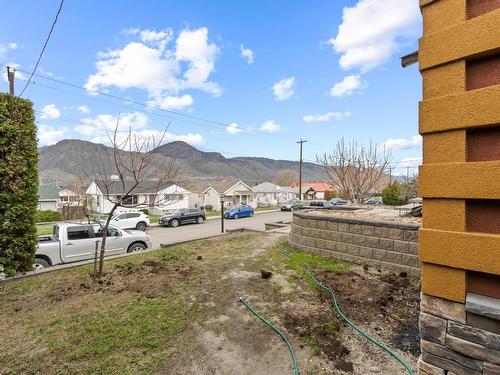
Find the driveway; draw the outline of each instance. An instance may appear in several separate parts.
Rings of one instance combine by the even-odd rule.
[[[221,225],[220,218],[207,220],[204,224],[193,224],[183,225],[176,228],[156,226],[150,227],[147,231],[153,242],[153,248],[159,248],[161,244],[170,244],[185,241],[199,239],[220,234],[221,232]],[[266,212],[256,213],[253,217],[237,219],[224,220],[225,229],[237,229],[242,228],[258,230],[265,230],[265,223],[283,221],[292,221],[292,212]]]

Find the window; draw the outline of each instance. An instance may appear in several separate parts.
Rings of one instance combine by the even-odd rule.
[[[168,194],[164,195],[164,200],[168,202],[175,202],[180,201],[184,198],[183,194]]]
[[[103,228],[99,225],[95,225],[97,226],[93,226],[94,237],[102,237],[103,232]],[[119,236],[119,232],[116,228],[108,227],[107,233],[107,237],[115,237]]]
[[[127,218],[135,218],[140,217],[141,214],[139,213],[128,213],[127,216]]]
[[[75,227],[69,227],[67,228],[68,240],[74,240],[87,239],[91,238],[89,227],[83,227],[77,226]]]
[[[134,205],[138,204],[138,196],[136,195],[130,195],[128,196],[117,196],[117,199],[120,200],[123,205]]]

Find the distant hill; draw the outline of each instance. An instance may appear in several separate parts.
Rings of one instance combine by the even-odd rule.
[[[191,177],[210,179],[228,177],[244,180],[251,184],[267,180],[273,180],[279,171],[289,169],[298,171],[299,163],[295,161],[283,160],[255,157],[241,157],[227,158],[216,152],[204,152],[182,141],[176,141],[159,146],[157,150],[161,157],[175,157],[182,166],[184,175]],[[81,140],[68,140],[61,141],[54,145],[39,148],[40,160],[39,164],[40,174],[43,182],[56,182],[60,184],[70,184],[78,181],[92,170],[92,166],[96,165],[98,160],[104,161],[107,165],[112,166],[112,148],[103,145]],[[320,165],[312,163],[303,163],[303,170],[304,180],[326,181],[328,177]]]

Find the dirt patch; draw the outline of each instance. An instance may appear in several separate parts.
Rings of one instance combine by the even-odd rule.
[[[416,356],[420,353],[418,326],[419,298],[419,286],[417,280],[406,277],[402,277],[394,273],[387,273],[381,274],[364,272],[360,274],[356,272],[339,273],[318,271],[316,274],[319,280],[335,292],[339,304],[344,313],[355,323],[366,327],[384,341],[389,343],[392,347]],[[323,291],[320,298],[327,303],[331,303],[331,296]]]

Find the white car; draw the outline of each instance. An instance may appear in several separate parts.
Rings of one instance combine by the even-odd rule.
[[[112,217],[111,221],[112,225],[121,229],[135,229],[145,231],[150,224],[150,220],[148,216],[142,212],[138,211],[129,211],[117,213]]]

